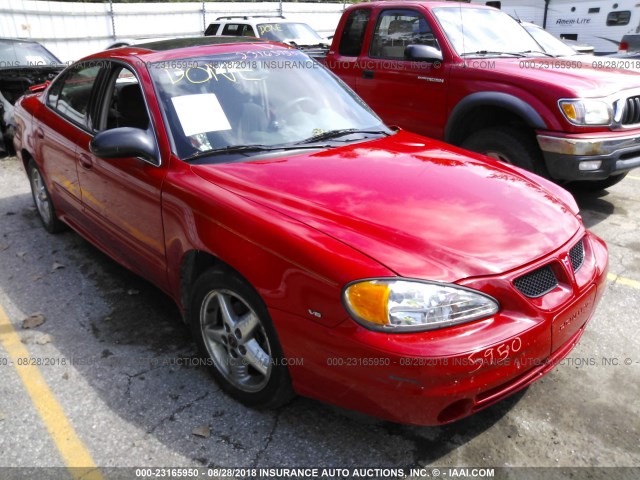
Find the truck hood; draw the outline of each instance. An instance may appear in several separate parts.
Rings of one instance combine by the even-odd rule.
[[[567,97],[588,97],[592,98],[609,96],[627,89],[640,89],[640,72],[634,70],[597,68],[599,61],[602,66],[607,57],[600,57],[576,55],[568,57],[552,58],[543,57],[511,58],[469,59],[467,65],[473,65],[474,61],[480,60],[478,69],[483,77],[486,77],[486,65],[483,61],[492,62],[492,71],[498,75],[504,75],[504,83],[514,83],[514,79],[526,79],[527,83],[537,82],[541,85],[548,85],[555,89],[560,88],[565,90]],[[518,80],[519,86],[527,84]]]
[[[237,163],[192,166],[193,172],[212,183],[289,216],[334,238],[367,255],[401,276],[446,281],[504,272],[532,261],[558,248],[568,241],[582,225],[571,208],[534,181],[535,176],[480,156],[470,157],[462,150],[412,134],[401,132],[390,137],[317,152]]]

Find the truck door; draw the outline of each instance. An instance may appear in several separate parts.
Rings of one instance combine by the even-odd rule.
[[[430,25],[421,12],[413,9],[387,9],[380,12],[359,62],[363,66],[356,80],[356,91],[388,125],[396,125],[409,130],[435,138],[443,138],[446,121],[446,108],[447,84],[449,67],[446,62],[413,61],[405,59],[404,52],[407,45],[427,45],[442,50]]]

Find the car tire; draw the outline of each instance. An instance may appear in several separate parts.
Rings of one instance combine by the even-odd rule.
[[[585,192],[595,192],[599,191],[604,190],[622,181],[626,177],[628,172],[620,174],[611,176],[603,180],[585,181],[577,181],[568,183],[566,187],[571,190]]]
[[[196,342],[214,377],[223,390],[247,406],[258,408],[276,408],[288,402],[294,395],[288,370],[283,360],[284,356],[266,306],[258,294],[247,282],[234,272],[211,269],[202,274],[194,283],[189,319],[191,330]]]
[[[52,200],[43,177],[34,160],[30,159],[28,163],[27,170],[31,188],[32,195],[37,212],[44,227],[50,234],[58,233],[66,229],[66,225],[58,219]]]
[[[524,130],[512,127],[492,127],[480,130],[467,137],[461,144],[462,148],[486,155],[506,163],[520,167],[549,179],[549,174],[536,141],[531,134]]]

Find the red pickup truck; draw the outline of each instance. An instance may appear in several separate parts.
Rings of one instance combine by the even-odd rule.
[[[503,12],[490,7],[449,2],[424,2],[386,1],[353,5],[344,11],[325,62],[326,66],[353,88],[387,123],[476,151],[532,171],[561,183],[573,182],[590,189],[606,188],[622,180],[628,171],[640,165],[640,73],[599,68],[595,57],[555,57],[549,54],[514,20]]]

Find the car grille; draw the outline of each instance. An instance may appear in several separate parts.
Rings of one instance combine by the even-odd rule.
[[[630,125],[640,123],[640,96],[634,96],[626,99],[624,111],[622,117],[621,123],[624,125]]]
[[[575,245],[569,250],[569,255],[574,272],[577,272],[583,264],[585,256],[583,239],[582,239]]]
[[[542,296],[555,288],[558,284],[557,278],[549,265],[548,265],[517,278],[514,282],[515,287],[526,296],[533,298]]]

